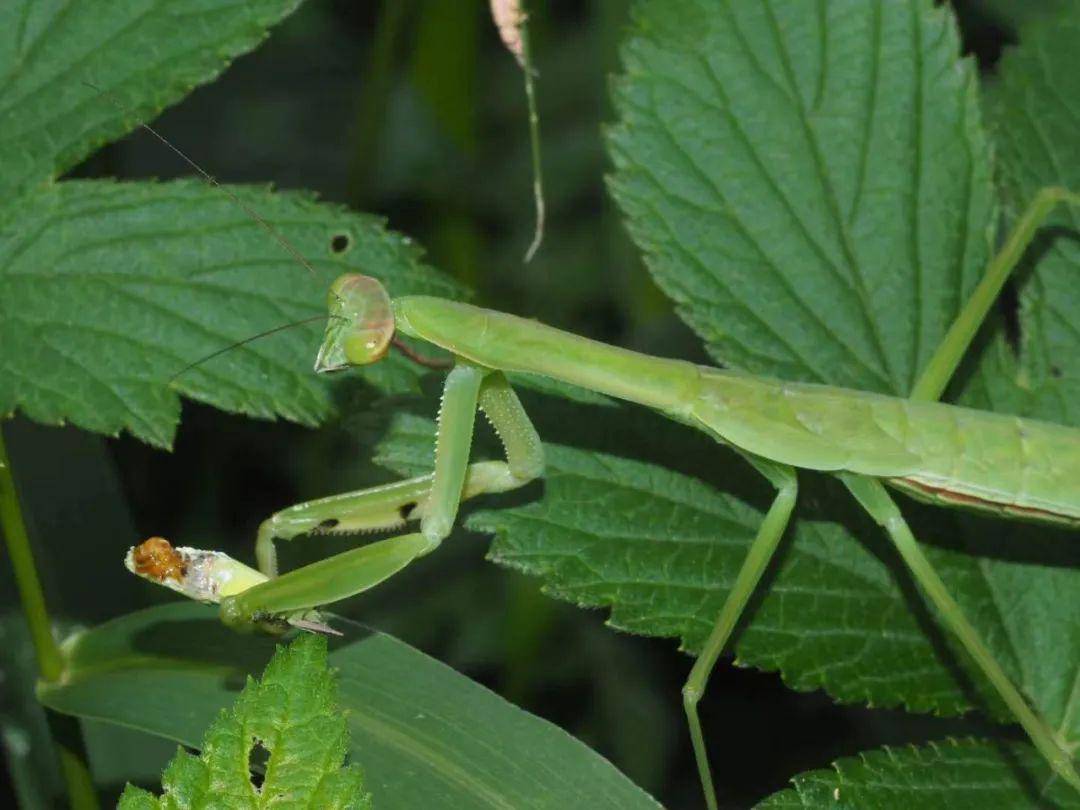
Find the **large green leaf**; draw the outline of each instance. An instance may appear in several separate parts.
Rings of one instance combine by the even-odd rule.
[[[419,251],[372,219],[298,195],[272,195],[268,189],[232,189],[241,205],[221,191],[193,183],[112,184],[83,182],[52,184],[56,176],[221,72],[231,59],[260,43],[270,26],[294,10],[300,0],[263,0],[239,4],[222,0],[39,2],[21,0],[0,5],[0,105],[5,123],[0,142],[0,416],[19,409],[41,422],[74,424],[111,435],[126,429],[150,444],[169,446],[178,418],[180,393],[228,410],[264,417],[281,416],[314,425],[331,412],[330,390],[311,373],[317,323],[263,339],[172,379],[185,365],[242,339],[325,311],[325,290],[336,273],[359,270],[380,277],[395,294],[418,292],[453,295],[458,289],[421,263]],[[417,375],[407,364],[396,360],[367,374],[367,380],[390,390],[408,389]],[[315,265],[310,274],[242,206],[256,212]]]
[[[99,147],[131,130],[141,120],[148,120],[197,86],[216,77],[234,57],[253,49],[266,35],[268,28],[293,11],[301,0],[173,0],[165,4],[157,0],[79,0],[8,0],[0,5],[0,148],[0,200],[8,201],[15,190],[53,178],[72,167]]]
[[[331,642],[330,665],[338,670],[339,703],[347,713],[351,761],[361,765],[378,810],[429,808],[550,808],[585,807],[618,810],[659,806],[596,753],[553,725],[528,714],[438,662],[388,636],[340,619],[334,623],[347,634],[343,640]],[[125,616],[70,639],[64,646],[66,674],[59,684],[40,687],[39,696],[48,707],[61,712],[117,723],[196,746],[220,709],[230,704],[249,673],[260,672],[274,647],[271,638],[240,637],[220,624],[214,611],[201,605],[176,603]]]
[[[984,264],[993,207],[972,69],[958,58],[958,44],[948,12],[921,0],[896,0],[872,4],[833,1],[815,7],[799,3],[688,3],[680,14],[659,3],[644,3],[625,53],[627,72],[617,96],[623,121],[611,139],[619,168],[613,185],[654,273],[673,294],[719,358],[754,371],[905,393]],[[1047,545],[1068,542],[1049,529],[1020,530],[975,520],[964,522],[971,557],[942,552],[934,557],[951,589],[997,654],[1039,707],[1074,740],[1080,727],[1063,700],[1060,684],[1073,682],[1080,641],[1066,626],[1080,595],[1072,570],[1045,568]],[[943,690],[931,672],[954,665],[928,646],[898,671],[924,674],[899,690],[889,656],[871,657],[860,637],[888,638],[889,617],[913,607],[892,581],[889,596],[875,610],[851,600],[832,613],[833,640],[807,653],[789,679],[803,686],[810,678],[840,698],[953,711],[973,703],[954,677]],[[924,538],[963,548],[951,515],[925,513]],[[832,674],[854,659],[868,689],[860,696]],[[737,651],[749,663],[771,666],[773,655],[748,648],[752,630]],[[833,599],[834,590],[811,574],[792,581]],[[799,636],[806,612],[784,611],[790,635]],[[860,553],[851,541],[832,565],[848,568]],[[1048,654],[1043,633],[1053,631],[1060,647]],[[754,306],[741,308],[737,291],[743,288]],[[796,550],[807,527],[803,519],[796,531]]]
[[[612,626],[635,633],[677,637],[691,653],[702,647],[762,519],[760,492],[738,485],[739,497],[665,468],[592,450],[547,444],[544,494],[518,507],[476,512],[466,520],[470,528],[495,534],[491,559],[545,579],[545,592],[586,607],[610,607]],[[790,685],[801,690],[824,688],[843,701],[956,714],[971,708],[973,696],[957,681],[954,660],[940,649],[941,634],[930,632],[922,605],[888,567],[896,558],[878,531],[834,482],[814,478],[803,483],[800,517],[763,596],[737,642],[739,662],[781,672]],[[432,469],[435,425],[428,419],[399,412],[379,448],[378,461],[406,476]],[[960,600],[983,611],[992,600],[987,582],[973,573],[969,555],[933,548],[927,551]],[[716,447],[717,480],[728,487],[747,478],[749,469],[729,452]],[[992,613],[978,616],[1004,662],[1020,673],[1014,650],[1004,641],[999,617]],[[624,412],[585,419],[586,424],[604,418],[613,433],[625,435],[664,428],[635,421]],[[928,533],[939,514],[924,508],[915,514]],[[990,691],[984,695],[1004,719],[1009,718]]]
[[[1018,744],[947,740],[921,748],[909,747],[870,752],[835,762],[830,770],[812,771],[796,777],[794,787],[774,795],[757,806],[762,810],[801,810],[805,808],[858,808],[862,810],[906,810],[913,807],[913,796],[922,810],[954,810],[958,808],[1008,810],[1022,810],[1033,807],[1080,808],[1080,797],[1060,780],[1052,781],[1046,765],[1029,747]],[[1018,766],[1032,776],[1028,782],[1008,778]]]
[[[718,361],[759,373],[900,394],[906,393],[981,271],[988,254],[993,205],[988,147],[980,122],[973,66],[958,58],[959,40],[947,9],[933,9],[930,0],[832,0],[822,3],[661,0],[640,3],[623,54],[625,73],[615,88],[620,120],[609,141],[617,169],[611,185],[652,272]]]
[[[380,221],[294,193],[275,194],[264,188],[233,187],[229,189],[308,257],[316,272],[310,273],[267,234],[261,225],[219,190],[195,181],[120,184],[106,181],[69,181],[29,191],[0,214],[0,415],[18,409],[44,423],[68,422],[111,435],[126,429],[147,442],[169,445],[179,417],[179,393],[228,410],[264,417],[279,415],[312,425],[331,412],[330,389],[312,372],[320,321],[247,344],[171,379],[191,362],[265,330],[325,313],[325,291],[337,273],[361,271],[380,278],[394,294],[426,292],[453,296],[458,288],[421,262],[419,252],[408,240],[384,230]],[[415,366],[396,358],[367,372],[367,380],[396,389],[416,378]]]

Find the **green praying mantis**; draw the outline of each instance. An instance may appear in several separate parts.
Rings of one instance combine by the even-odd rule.
[[[890,539],[947,628],[955,635],[1056,773],[1080,792],[1080,778],[1064,742],[1032,708],[1004,672],[925,557],[888,489],[934,504],[989,512],[1000,517],[1080,527],[1080,429],[944,404],[937,402],[1009,275],[1052,209],[1059,204],[1080,205],[1080,195],[1050,187],[1036,195],[993,260],[907,399],[813,384],[793,383],[641,354],[580,337],[530,320],[458,302],[419,295],[392,299],[376,279],[354,273],[338,278],[329,292],[329,319],[314,370],[326,372],[376,363],[388,353],[397,332],[440,348],[453,355],[439,411],[434,471],[429,475],[298,504],[274,514],[261,525],[256,542],[257,571],[217,553],[177,548],[156,537],[128,552],[129,569],[202,601],[219,602],[223,621],[237,627],[288,625],[331,632],[316,609],[370,589],[438,547],[451,531],[462,500],[515,489],[544,475],[543,444],[506,377],[507,372],[531,372],[648,407],[693,427],[736,452],[771,483],[776,493],[710,634],[683,687],[683,702],[707,806],[718,807],[697,708],[712,670],[790,522],[798,491],[797,467],[835,475]],[[419,530],[373,542],[284,574],[279,573],[274,543],[318,532],[346,533],[395,529],[419,520]],[[505,461],[469,462],[476,409],[485,412],[503,444]]]

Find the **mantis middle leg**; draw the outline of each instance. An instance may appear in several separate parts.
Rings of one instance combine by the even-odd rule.
[[[503,374],[460,363],[447,376],[438,422],[435,468],[432,474],[367,490],[330,497],[294,506],[275,514],[260,527],[256,551],[262,571],[274,578],[222,603],[223,614],[241,623],[253,614],[301,611],[345,598],[368,589],[405,567],[409,562],[434,550],[451,531],[461,500],[483,493],[503,492],[524,485],[544,472],[541,440]],[[420,532],[394,537],[357,548],[277,577],[274,538],[290,539],[315,531],[357,531],[395,527],[419,518]],[[507,461],[468,463],[477,406],[488,416],[505,449]]]
[[[777,493],[761,525],[710,634],[697,657],[683,689],[683,701],[700,778],[709,810],[714,810],[718,807],[697,707],[706,687],[710,675],[749,599],[772,558],[788,524],[797,496],[797,480],[795,470],[788,466],[743,453],[747,461],[766,477],[776,489]]]

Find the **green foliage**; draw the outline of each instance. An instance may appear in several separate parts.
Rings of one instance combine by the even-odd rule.
[[[1080,54],[1074,46],[1080,33],[1080,7],[1073,3],[1068,11],[1040,19],[1024,28],[1022,45],[1005,53],[999,72],[1000,80],[989,87],[986,108],[993,133],[1003,201],[1010,216],[1018,215],[1020,206],[1040,187],[1054,185],[1075,188],[1080,184],[1080,140],[1077,136],[1077,122],[1080,115]],[[1037,262],[1034,272],[1021,289],[1019,353],[1016,361],[1000,337],[982,378],[975,402],[981,406],[1013,411],[1068,424],[1080,424],[1080,289],[1076,283],[1080,269],[1080,243],[1074,235],[1080,222],[1080,210],[1060,209],[1032,251]]]
[[[348,745],[347,723],[338,706],[337,685],[327,663],[326,639],[311,634],[300,636],[287,647],[279,647],[259,681],[250,677],[231,709],[222,712],[207,731],[200,746],[202,753],[196,757],[180,748],[162,776],[163,797],[129,785],[119,801],[121,810],[212,807],[235,809],[281,807],[339,808],[351,810],[371,810],[371,796],[365,793],[360,769],[355,765],[343,765]],[[262,783],[256,787],[249,773],[249,764],[256,750],[267,752]]]
[[[420,262],[417,250],[373,220],[298,194],[272,194],[268,189],[239,187],[229,189],[301,250],[319,271],[307,273],[248,214],[220,192],[200,182],[130,183],[67,181],[22,195],[9,209],[0,242],[0,281],[6,290],[0,305],[0,340],[6,348],[0,380],[0,412],[21,411],[45,424],[69,421],[83,428],[113,435],[124,429],[153,444],[168,447],[178,423],[180,394],[229,410],[269,419],[277,414],[312,426],[325,420],[333,409],[329,386],[309,370],[322,320],[243,346],[171,378],[192,362],[270,328],[320,316],[325,312],[325,291],[338,273],[363,270],[384,280],[392,291],[454,294],[457,288]],[[367,376],[385,389],[407,389],[417,368],[396,357]],[[346,233],[352,248],[340,258],[332,253],[331,238]]]
[[[981,272],[999,230],[1037,188],[1051,183],[1080,188],[1078,10],[1068,6],[1027,26],[981,106],[976,71],[960,53],[950,9],[925,0],[744,0],[640,0],[625,42],[609,149],[615,165],[611,187],[654,277],[717,362],[756,373],[905,394]],[[351,268],[381,277],[394,293],[459,294],[459,289],[423,264],[416,248],[375,221],[299,195],[230,187],[311,260],[312,276],[219,191],[194,183],[55,181],[59,174],[218,73],[230,58],[254,46],[297,2],[78,3],[72,6],[23,0],[0,7],[0,105],[19,125],[0,133],[0,411],[170,445],[183,395],[235,412],[317,424],[333,413],[334,393],[309,372],[317,324],[287,331],[225,355],[172,380],[188,362],[267,329],[321,312],[328,279]],[[543,578],[547,592],[580,605],[611,608],[611,624],[635,633],[676,637],[690,653],[701,648],[762,514],[764,487],[746,486],[747,467],[717,447],[709,483],[664,465],[579,447],[551,445],[545,488],[522,506],[472,513],[467,525],[495,535],[491,558]],[[794,689],[822,688],[839,701],[956,715],[975,708],[1009,719],[930,615],[883,539],[835,484],[805,475],[797,520],[735,647],[739,664],[779,672]],[[654,806],[651,800],[583,746],[398,643],[354,627],[349,643],[333,651],[355,749],[379,806]],[[997,658],[1070,746],[1080,745],[1079,576],[1074,539],[1052,530],[961,516],[903,503],[936,567]],[[42,700],[58,711],[107,719],[195,745],[214,712],[230,700],[229,677],[256,669],[266,644],[225,634],[194,606],[176,606],[108,624],[68,645],[69,678],[42,690]],[[1048,230],[1020,278],[1019,341],[992,322],[949,397],[972,405],[1080,425],[1080,311],[1077,242]],[[911,791],[943,806],[1025,806],[1046,786],[1045,768],[1026,746],[967,742],[868,754],[801,777],[765,806],[906,806]],[[402,473],[431,469],[432,424],[403,413],[381,445],[381,460]],[[622,408],[591,415],[583,395],[578,416],[612,434],[634,435],[642,422]],[[416,369],[398,360],[363,373],[382,391],[414,388]],[[1044,800],[1058,807],[1076,801],[1051,784]],[[184,754],[175,778],[202,766]],[[1011,20],[1026,4],[994,3]],[[332,237],[345,233],[349,249],[336,253]],[[1063,213],[1057,223],[1076,229],[1076,213]]]
[[[940,339],[985,263],[994,206],[989,177],[989,143],[981,126],[972,67],[958,57],[958,42],[947,9],[913,0],[881,3],[828,2],[825,16],[803,3],[706,5],[690,2],[673,14],[669,4],[642,3],[625,54],[627,73],[617,88],[622,121],[611,137],[618,168],[612,184],[655,276],[683,306],[687,320],[704,335],[718,361],[752,371],[904,394]],[[971,557],[937,555],[952,590],[1017,677],[1040,652],[1015,631],[1043,612],[1073,615],[1078,592],[1070,572]],[[898,687],[893,654],[876,665],[865,658],[865,636],[876,635],[908,601],[894,582],[885,584],[890,596],[872,607],[861,600],[844,601],[838,624],[854,643],[819,644],[798,666],[837,697],[955,711],[970,706],[958,685],[938,689],[934,679],[915,678]],[[1058,699],[1028,680],[1029,694],[1055,722],[1080,735]],[[830,600],[837,594],[812,568],[793,564],[793,584]],[[1065,634],[1055,668],[1063,682],[1072,679],[1077,652]],[[1021,328],[1037,351],[1075,357],[1077,346],[1038,346],[1042,336],[1024,317]],[[863,696],[850,691],[841,674],[853,660],[867,677]],[[942,668],[927,646],[898,671]],[[786,610],[787,635],[800,638],[808,612]],[[1003,598],[1007,580],[1047,598]],[[832,563],[851,570],[859,556],[851,543]],[[749,647],[752,629],[739,651],[745,662],[758,664]],[[1065,180],[1046,176],[1023,191],[1026,198],[1038,185]],[[797,550],[806,527],[802,521],[793,545]],[[806,675],[791,674],[796,684],[809,686]],[[985,536],[986,522],[968,524]],[[956,531],[942,514],[945,531]],[[773,590],[785,587],[782,573]]]
[[[599,452],[549,444],[543,496],[519,507],[479,511],[468,518],[467,527],[496,535],[490,555],[493,560],[543,578],[546,592],[584,607],[611,607],[611,625],[630,632],[680,638],[687,651],[697,651],[709,633],[763,515],[755,503],[713,488],[692,477],[649,464]],[[740,664],[780,671],[793,688],[808,690],[823,687],[844,701],[957,714],[970,708],[972,699],[925,631],[925,619],[882,561],[891,555],[877,529],[834,482],[809,479],[802,495],[800,521],[769,585],[736,644]],[[377,460],[406,476],[431,468],[434,427],[430,420],[400,413],[380,446]],[[934,549],[935,566],[973,605],[987,598],[986,584],[970,577],[970,556]],[[721,481],[735,481],[748,475],[739,462],[720,457]],[[624,414],[608,416],[616,433],[641,429]],[[1054,593],[1068,599],[1067,577]],[[1012,649],[1000,643],[997,651],[1011,661]],[[928,531],[935,512],[921,510]],[[1010,719],[1002,706],[998,717]]]
[[[137,121],[151,118],[201,84],[213,79],[238,55],[250,50],[265,38],[268,28],[296,9],[301,0],[256,0],[239,4],[222,0],[180,0],[162,8],[152,1],[67,3],[13,0],[0,6],[0,103],[7,121],[18,123],[0,134],[0,198],[9,203],[15,191],[40,185],[75,166],[96,149],[128,132]],[[115,102],[99,104],[100,92],[86,82],[112,92]]]
[[[123,183],[51,180],[106,141],[128,131],[221,69],[229,56],[258,44],[268,24],[298,3],[277,1],[250,4],[216,3],[172,4],[151,14],[137,4],[79,3],[71,13],[45,15],[46,4],[6,4],[0,12],[0,29],[22,37],[0,52],[0,74],[12,78],[0,91],[0,104],[22,124],[0,138],[0,304],[0,415],[18,410],[46,424],[69,423],[114,436],[123,429],[152,444],[169,447],[178,422],[180,394],[232,411],[265,418],[280,416],[314,426],[334,411],[327,383],[309,372],[322,323],[310,323],[229,352],[174,379],[189,363],[264,331],[324,314],[328,283],[341,272],[362,271],[381,279],[394,294],[424,292],[455,297],[461,289],[420,261],[420,251],[405,238],[386,232],[377,219],[316,202],[307,194],[274,194],[265,188],[237,187],[228,189],[311,261],[310,273],[245,210],[221,191],[195,181]],[[414,366],[396,358],[365,376],[382,390],[409,390],[417,377]],[[94,87],[64,78],[72,53],[93,54],[79,69]],[[138,53],[163,37],[170,47],[148,71]],[[193,38],[160,35],[172,25]],[[131,47],[133,57],[117,58]]]
[[[756,373],[905,394],[986,265],[1000,206],[991,181],[991,147],[1001,153],[1002,195],[1010,215],[1044,184],[1080,186],[1080,155],[1071,100],[1077,97],[1076,10],[1027,29],[1023,46],[1005,60],[1001,85],[991,96],[992,141],[981,115],[973,66],[962,58],[950,11],[926,1],[719,3],[657,0],[638,4],[615,94],[620,118],[609,139],[616,167],[611,185],[651,271],[719,363]],[[521,507],[475,513],[468,525],[495,534],[492,558],[543,578],[547,592],[581,605],[611,607],[611,624],[635,632],[676,637],[696,652],[712,625],[762,515],[760,508],[653,465],[551,445],[544,496]],[[823,688],[839,700],[954,715],[979,707],[1006,722],[1011,719],[950,639],[935,631],[903,568],[840,488],[803,475],[804,489],[788,546],[735,646],[740,664],[779,671],[794,689]],[[1080,741],[1080,714],[1076,710],[1080,578],[1072,539],[1060,531],[978,519],[904,503],[939,572],[996,656],[1070,745]],[[1080,379],[1076,241],[1049,233],[1042,241],[1034,274],[1023,274],[1019,352],[997,322],[986,328],[982,355],[963,369],[953,395],[969,404],[1080,425],[1075,387]],[[895,756],[948,806],[970,786],[969,762],[924,750]],[[1022,806],[1033,784],[1014,762],[982,743],[974,750],[997,806]],[[402,416],[380,452],[400,472],[430,466],[431,427]],[[716,451],[723,484],[746,477],[746,468]],[[1075,230],[1077,214],[1062,212],[1056,221]],[[866,770],[850,777],[872,786]],[[868,806],[893,806],[877,795]]]
[[[828,807],[843,810],[854,808],[861,810],[904,810],[913,806],[912,796],[918,796],[918,806],[924,810],[951,810],[957,807],[1015,809],[1032,808],[1032,789],[1041,797],[1038,807],[1080,808],[1080,801],[1074,791],[1059,780],[1052,780],[1045,762],[1028,746],[1005,742],[991,743],[969,740],[948,740],[920,747],[888,748],[837,761],[831,770],[813,771],[795,777],[793,788],[774,795],[757,806],[761,810],[790,810]],[[1034,780],[1031,784],[1001,777],[1019,767]]]
[[[988,258],[993,206],[988,145],[980,120],[973,65],[958,58],[959,41],[947,8],[933,8],[930,0],[874,3],[838,0],[817,7],[798,1],[772,3],[659,2],[640,3],[623,53],[625,70],[615,89],[620,122],[609,140],[617,169],[611,184],[651,270],[719,362],[756,373],[905,395],[978,278]]]
[[[346,636],[331,643],[328,664],[336,673],[338,718],[347,729],[349,757],[364,768],[364,784],[378,810],[448,807],[463,810],[497,807],[546,808],[586,807],[611,810],[654,810],[659,806],[603,758],[554,725],[529,714],[435,660],[393,638],[342,618],[334,623]],[[250,672],[258,672],[275,646],[264,636],[239,636],[219,623],[214,609],[191,603],[173,603],[124,616],[74,637],[65,645],[65,675],[61,683],[40,686],[39,697],[47,707],[63,713],[102,719],[196,747],[213,718],[236,699],[236,690]],[[297,670],[318,662],[322,649],[309,640],[297,660],[273,670],[272,690],[241,702],[256,720],[251,733],[266,741],[264,722],[274,721],[301,699],[307,707],[326,694],[326,674],[309,682]],[[333,725],[333,734],[318,732],[325,750],[339,756],[334,745],[342,733]],[[287,678],[302,685],[296,693],[285,687]],[[302,724],[296,743],[308,733]]]

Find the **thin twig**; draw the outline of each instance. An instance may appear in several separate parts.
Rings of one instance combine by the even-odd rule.
[[[528,16],[523,8],[522,0],[490,0],[490,8],[493,20],[504,44],[517,60],[523,71],[526,92],[535,214],[535,226],[533,239],[524,256],[524,263],[531,261],[541,244],[545,227],[545,204],[542,180],[542,166],[540,146],[539,120],[534,83],[535,72],[532,62],[527,24]]]

